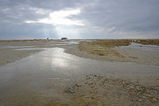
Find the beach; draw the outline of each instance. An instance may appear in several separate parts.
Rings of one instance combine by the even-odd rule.
[[[113,105],[111,106],[120,105],[141,105],[148,106],[150,105],[155,106],[159,105],[159,71],[158,73],[159,65],[159,45],[145,45],[138,42],[131,42],[128,46],[126,42],[124,45],[109,47],[105,47],[95,44],[87,43],[97,41],[95,40],[80,40],[38,40],[4,41],[0,41],[0,68],[1,78],[0,87],[2,95],[0,98],[0,105],[7,105],[5,106],[13,105],[17,105],[54,106],[76,106],[74,105],[83,106],[104,106]]]

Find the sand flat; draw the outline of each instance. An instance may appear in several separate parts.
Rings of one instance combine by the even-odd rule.
[[[86,58],[94,59],[98,60],[114,62],[130,62],[138,64],[151,65],[157,65],[158,67],[159,63],[159,46],[155,45],[145,45],[134,43],[132,44],[134,45],[125,46],[121,46],[109,48],[109,51],[113,50],[122,55],[123,56],[118,56],[112,55],[109,53],[108,55],[104,56],[95,55],[86,51],[80,51],[78,46],[76,45],[74,45],[74,47],[67,49],[66,50],[67,53],[70,53],[75,55],[78,56]],[[88,46],[86,45],[81,45],[84,49],[84,46]]]
[[[141,105],[148,106],[150,105],[155,106],[159,105],[159,96],[158,98],[159,90],[159,73],[158,71],[159,67],[157,63],[159,60],[147,62],[147,59],[153,58],[158,56],[157,52],[149,51],[138,50],[133,48],[112,48],[125,55],[125,61],[121,60],[117,57],[109,56],[100,56],[89,54],[86,52],[78,50],[78,44],[80,40],[68,40],[64,41],[58,40],[52,41],[37,41],[17,42],[1,43],[0,56],[4,62],[12,58],[14,59],[8,63],[1,63],[0,70],[0,90],[1,94],[0,101],[0,105],[13,105],[11,106],[24,105],[46,106],[59,105],[59,106],[68,105],[73,106],[78,104],[82,106],[88,105],[90,106],[95,105],[99,106],[104,105]],[[41,50],[30,50],[27,48],[46,48]],[[20,50],[16,50],[19,46],[23,46]],[[11,48],[5,48],[5,46],[11,46]],[[140,58],[142,57],[146,56],[146,58]],[[136,55],[139,58],[135,58]],[[134,58],[137,61],[133,61]],[[131,52],[132,54],[128,53]]]

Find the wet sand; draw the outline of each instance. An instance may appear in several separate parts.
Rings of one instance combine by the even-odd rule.
[[[44,50],[46,48],[61,47],[65,47],[73,44],[77,42],[77,43],[80,41],[74,40],[73,41],[67,40],[63,40],[65,41],[59,40],[26,40],[26,41],[19,40],[17,41],[9,41],[1,42],[0,40],[0,66],[2,66],[8,63],[11,63],[15,61],[23,58],[28,56],[39,52]]]
[[[151,105],[158,106],[159,104],[159,76],[158,69],[159,69],[157,56],[159,55],[155,52],[149,51],[145,51],[129,48],[112,48],[126,55],[126,61],[120,60],[116,57],[104,57],[92,55],[82,51],[78,51],[78,40],[68,41],[69,40],[64,41],[58,40],[56,41],[38,41],[16,42],[2,42],[0,46],[0,58],[2,59],[0,63],[1,64],[0,71],[1,75],[0,88],[1,97],[0,98],[0,105],[13,106],[18,106],[22,105],[26,106],[30,105],[41,106],[73,106],[77,105],[82,106],[88,106],[119,105],[142,105],[147,106]],[[32,50],[26,49],[24,48],[37,48]],[[66,53],[63,52],[64,50],[59,48],[64,48],[65,50]],[[128,53],[132,50],[132,54]],[[137,58],[131,58],[137,56]],[[145,55],[148,58],[144,58]],[[9,62],[3,62],[5,61],[10,61]],[[141,55],[136,55],[139,53]],[[155,57],[155,61],[153,60]],[[21,50],[14,50],[19,49]]]

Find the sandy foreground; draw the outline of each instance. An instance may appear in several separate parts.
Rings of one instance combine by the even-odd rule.
[[[54,101],[50,101],[49,103],[33,104],[35,105],[60,106],[95,106],[110,106],[110,105],[114,106],[119,105],[132,106],[136,105],[136,106],[140,105],[149,106],[158,106],[159,104],[159,79],[158,77],[147,79],[149,80],[153,80],[154,81],[153,85],[146,85],[135,80],[126,80],[122,78],[118,78],[117,76],[108,76],[106,72],[105,75],[93,75],[95,74],[86,75],[84,81],[73,85],[67,88],[63,91],[63,96],[60,101],[60,99],[54,99]],[[52,48],[57,47],[64,48],[66,53],[72,54],[80,57],[85,58],[95,59],[100,61],[121,62],[132,62],[136,64],[147,65],[154,65],[159,66],[159,53],[157,52],[138,50],[140,49],[124,48],[112,48],[112,49],[117,51],[125,56],[124,58],[120,58],[115,56],[97,56],[92,54],[88,54],[88,53],[84,51],[80,51],[77,44],[80,40],[68,40],[64,41],[58,40],[49,41],[45,40],[40,40],[42,41],[32,41],[0,42],[0,66],[3,66],[9,63],[15,62],[15,61],[28,56],[39,52],[45,50],[41,48]],[[33,48],[31,49],[22,49],[22,51],[21,48]],[[62,99],[62,98],[66,98],[67,99]],[[20,50],[16,50],[16,49],[20,49]]]

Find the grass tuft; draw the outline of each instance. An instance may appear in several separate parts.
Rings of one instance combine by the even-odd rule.
[[[86,51],[87,53],[96,55],[103,56],[113,55],[119,57],[124,58],[124,55],[121,54],[114,50],[111,50],[110,48],[118,46],[128,46],[132,40],[95,40],[97,41],[89,42],[84,41],[79,43],[79,46],[78,46],[81,51]]]

